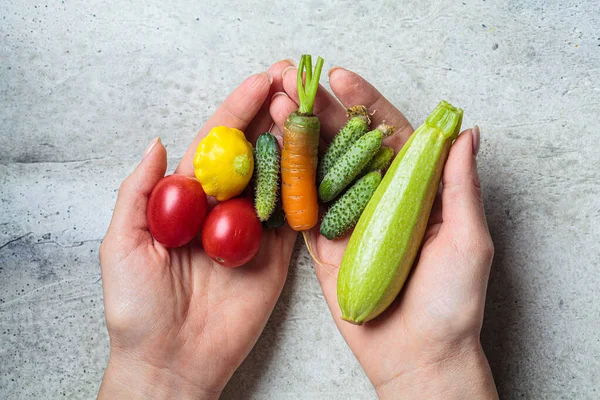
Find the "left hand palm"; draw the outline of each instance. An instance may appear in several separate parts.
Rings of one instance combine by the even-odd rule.
[[[218,394],[252,348],[261,333],[285,283],[296,234],[287,226],[278,230],[264,230],[259,252],[247,265],[234,269],[225,268],[212,261],[203,251],[198,238],[179,248],[169,249],[154,240],[148,230],[146,218],[147,199],[154,185],[164,176],[167,162],[166,149],[158,141],[121,187],[112,221],[101,249],[101,260],[107,325],[111,340],[111,359],[125,355],[176,375],[189,385],[209,393]],[[271,126],[268,96],[279,88],[282,71],[290,63],[280,62],[271,67],[272,84],[267,73],[251,76],[234,91],[201,130],[181,161],[176,173],[193,176],[192,159],[199,141],[214,126],[223,125],[243,130],[251,142]]]

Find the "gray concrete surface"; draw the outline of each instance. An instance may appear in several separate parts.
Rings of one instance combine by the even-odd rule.
[[[97,250],[109,221],[120,181],[134,168],[149,140],[160,134],[169,151],[171,170],[196,132],[228,92],[251,73],[265,70],[274,61],[308,52],[324,56],[327,68],[338,64],[363,74],[397,105],[416,126],[441,97],[465,108],[465,126],[481,125],[482,141],[479,163],[488,218],[497,251],[490,283],[482,339],[502,398],[587,399],[600,398],[600,250],[599,115],[600,105],[600,4],[596,1],[432,1],[378,2],[322,1],[298,2],[226,1],[206,3],[186,1],[36,1],[4,0],[0,3],[0,372],[0,399],[95,397],[108,355]],[[298,246],[288,283],[262,338],[227,388],[222,398],[291,399],[374,399],[374,391],[331,321],[305,250]]]

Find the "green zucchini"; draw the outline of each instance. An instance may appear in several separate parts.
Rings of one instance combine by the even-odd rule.
[[[258,216],[261,221],[266,221],[272,213],[275,207],[278,193],[278,186],[280,170],[280,159],[278,143],[276,139],[269,131],[259,136],[256,143],[255,156],[255,208]]]
[[[321,224],[320,229],[321,234],[330,240],[342,237],[344,235],[355,226],[368,202],[382,179],[380,171],[374,171],[367,174],[361,178],[336,201],[326,214]]]
[[[370,118],[367,108],[361,105],[358,105],[347,109],[347,115],[349,119],[347,123],[334,138],[320,162],[318,168],[318,183],[320,183],[336,161],[363,135],[368,131],[370,123]]]
[[[462,121],[463,110],[442,101],[428,117],[425,123],[414,132],[397,156],[363,212],[351,237],[340,266],[337,287],[337,296],[344,320],[359,325],[378,316],[392,303],[404,285],[420,246],[441,176],[451,145],[458,135]]]
[[[321,183],[318,190],[320,199],[325,202],[331,201],[343,191],[360,173],[366,165],[377,152],[381,146],[383,139],[393,133],[394,127],[383,124],[376,129],[367,133],[361,137],[351,146],[349,150],[336,161],[327,174]]]

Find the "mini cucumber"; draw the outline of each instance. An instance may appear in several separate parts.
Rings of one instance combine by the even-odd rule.
[[[390,165],[394,155],[395,154],[394,149],[388,146],[382,146],[365,167],[361,173],[363,175],[373,171],[379,171],[384,172]]]
[[[282,207],[281,201],[279,198],[273,211],[267,220],[262,222],[262,223],[265,228],[274,229],[279,228],[285,224],[285,214]]]
[[[320,161],[318,169],[318,182],[320,183],[337,160],[362,136],[368,131],[370,122],[369,114],[367,108],[361,105],[358,105],[347,109],[347,115],[349,119],[346,125],[337,134]]]
[[[367,133],[361,137],[351,146],[349,150],[336,161],[327,174],[319,186],[319,196],[322,201],[327,202],[332,200],[346,188],[363,169],[379,149],[381,145],[383,138],[393,133],[394,127],[383,124],[376,129]]]
[[[405,283],[420,246],[450,147],[459,134],[463,111],[442,100],[428,117],[425,123],[415,131],[394,160],[361,216],[352,234],[339,269],[337,288],[337,295],[342,314],[342,319],[360,325],[380,315],[395,299]]]
[[[326,214],[321,224],[320,229],[321,234],[330,240],[342,237],[346,233],[355,226],[367,204],[382,179],[380,171],[374,171],[367,174],[361,178],[336,201]]]
[[[266,221],[272,213],[276,204],[278,192],[278,185],[280,170],[280,162],[279,147],[276,139],[271,133],[267,132],[259,136],[256,143],[255,158],[255,208],[258,216],[261,221]]]

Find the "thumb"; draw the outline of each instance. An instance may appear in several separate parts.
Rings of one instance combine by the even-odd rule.
[[[107,236],[112,234],[124,237],[131,237],[140,241],[140,233],[150,236],[148,229],[146,214],[149,195],[156,184],[165,175],[167,164],[167,155],[166,150],[159,138],[157,136],[148,146],[140,163],[132,173],[123,182],[120,187],[113,215]]]
[[[480,183],[477,171],[476,157],[479,146],[479,129],[476,125],[473,129],[463,131],[452,146],[443,172],[442,209],[443,227],[455,237],[458,235],[463,242],[468,239],[473,239],[473,235],[489,235],[482,201]]]

